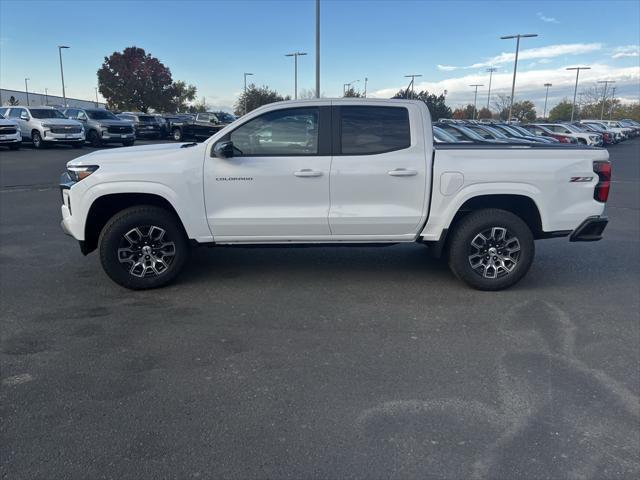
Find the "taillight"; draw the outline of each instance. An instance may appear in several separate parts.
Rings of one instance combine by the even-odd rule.
[[[594,189],[594,198],[595,200],[603,203],[607,201],[610,189],[611,171],[611,163],[608,161],[593,161],[593,171],[599,176],[599,180]]]

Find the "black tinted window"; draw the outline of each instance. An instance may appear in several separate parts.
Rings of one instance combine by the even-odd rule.
[[[410,147],[410,134],[409,117],[407,109],[402,107],[388,107],[342,106],[341,111],[341,150],[343,154],[361,155],[387,152]]]

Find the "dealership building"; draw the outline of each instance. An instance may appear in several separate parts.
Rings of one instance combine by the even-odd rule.
[[[4,89],[0,89],[0,106],[10,106],[12,103],[23,106],[45,106],[64,107],[64,101],[61,96],[50,95],[41,93],[36,93],[14,90]],[[94,100],[85,100],[66,97],[66,106],[80,108],[97,108],[95,107],[106,108],[105,102],[97,102]]]

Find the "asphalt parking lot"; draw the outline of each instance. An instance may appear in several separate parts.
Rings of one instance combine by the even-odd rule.
[[[513,289],[496,293],[472,291],[454,278],[444,263],[432,259],[422,245],[377,248],[204,248],[196,250],[178,282],[162,290],[135,292],[122,289],[106,278],[95,254],[83,258],[74,240],[61,233],[58,180],[67,160],[89,152],[60,147],[43,150],[0,151],[0,240],[2,479],[167,478],[271,478],[632,479],[640,475],[640,137],[610,148],[614,181],[607,213],[611,220],[602,242],[573,244],[564,239],[537,241],[537,258],[528,276]]]

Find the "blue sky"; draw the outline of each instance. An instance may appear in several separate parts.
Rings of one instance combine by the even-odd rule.
[[[628,101],[638,100],[640,76],[638,45],[640,41],[640,1],[463,1],[321,0],[321,90],[325,96],[340,96],[344,83],[359,79],[353,86],[362,90],[367,76],[369,96],[388,96],[407,84],[404,74],[423,74],[417,86],[439,93],[446,88],[451,106],[473,101],[473,92],[468,84],[483,83],[478,95],[486,104],[487,65],[499,67],[491,87],[496,94],[510,91],[515,40],[499,40],[500,35],[536,32],[540,37],[522,40],[516,99],[531,98],[540,106],[544,98],[543,84],[551,81],[550,104],[573,94],[574,73],[564,71],[567,66],[592,65],[592,70],[581,73],[581,90],[605,79],[616,79],[616,94]],[[29,76],[31,91],[61,94],[57,46],[64,43],[72,48],[63,52],[67,96],[93,99],[97,71],[105,56],[131,45],[142,47],[170,67],[173,77],[198,86],[198,95],[215,107],[230,107],[242,88],[243,72],[253,72],[255,84],[268,85],[284,94],[293,94],[293,60],[283,54],[298,50],[310,54],[299,59],[299,89],[314,88],[315,0],[191,1],[187,0],[123,1],[76,0],[24,1],[0,0],[0,84],[3,88],[24,89],[24,78]]]

